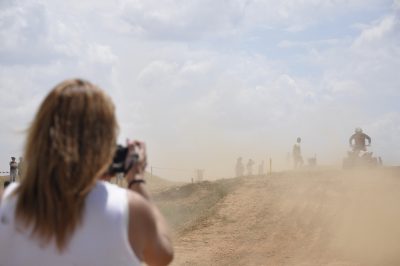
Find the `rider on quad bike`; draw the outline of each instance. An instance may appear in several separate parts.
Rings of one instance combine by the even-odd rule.
[[[350,137],[349,142],[350,146],[353,148],[353,152],[357,152],[357,153],[361,151],[366,151],[366,140],[368,140],[368,145],[369,147],[371,143],[371,139],[367,134],[363,133],[362,129],[360,128],[356,128],[355,131],[355,133]],[[354,139],[354,143],[353,145],[353,141]]]
[[[370,146],[371,142],[371,138],[367,134],[363,133],[361,128],[355,128],[355,134],[352,135],[349,140],[349,143],[352,148],[352,151],[349,151],[347,157],[343,159],[343,168],[346,169],[357,167],[374,167],[378,165],[378,158],[372,156],[373,152],[368,152],[366,146]],[[366,145],[366,139],[369,142]]]

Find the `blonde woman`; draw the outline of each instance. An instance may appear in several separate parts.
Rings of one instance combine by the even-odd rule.
[[[128,157],[134,153],[139,155],[138,161],[129,171],[126,176],[128,188],[124,189],[103,181],[114,154],[118,129],[113,102],[102,90],[89,82],[77,79],[63,81],[50,92],[41,105],[29,129],[25,147],[23,176],[20,184],[14,183],[7,187],[1,198],[0,207],[0,265],[36,265],[40,266],[53,265],[95,265],[99,266],[124,265],[141,265],[142,261],[150,265],[168,265],[173,259],[173,249],[165,221],[157,208],[152,202],[145,188],[144,175],[146,164],[146,152],[144,143],[136,141],[128,142],[129,152]]]

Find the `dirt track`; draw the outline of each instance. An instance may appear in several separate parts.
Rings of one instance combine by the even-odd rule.
[[[242,179],[236,189],[219,202],[215,214],[204,220],[192,230],[182,235],[175,241],[176,255],[173,265],[322,265],[338,266],[347,265],[400,265],[400,176],[398,172],[390,171],[357,172],[332,171],[309,171],[275,174],[269,177],[255,177]]]

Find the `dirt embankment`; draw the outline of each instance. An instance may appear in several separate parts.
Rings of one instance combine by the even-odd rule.
[[[9,176],[0,176],[0,194],[3,193],[4,187],[4,182],[8,180],[9,180]]]
[[[336,171],[309,171],[280,173],[267,177],[257,177],[238,179],[228,192],[213,207],[214,211],[200,219],[195,225],[177,234],[175,239],[176,257],[173,265],[332,265],[400,265],[400,171],[382,171],[348,172]],[[186,204],[184,197],[176,200],[176,204]]]
[[[215,214],[219,207],[218,203],[226,197],[235,187],[240,181],[238,180],[233,179],[229,180],[222,180],[215,182],[204,181],[204,182],[189,184],[173,187],[152,195],[157,204],[168,221],[174,233],[175,237],[179,237],[187,232],[191,232],[201,226],[204,221],[206,221]]]

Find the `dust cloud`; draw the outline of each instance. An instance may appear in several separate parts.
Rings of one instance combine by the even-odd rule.
[[[173,265],[297,265],[332,265],[362,266],[400,265],[400,169],[385,167],[361,170],[357,169],[345,171],[337,169],[323,169],[318,168],[277,172],[269,176],[256,176],[230,180],[236,183],[235,189],[227,194],[213,207],[216,211],[191,230],[178,237],[176,241],[177,256]],[[200,196],[195,202],[202,201]]]
[[[149,141],[149,164],[154,166],[153,170],[155,174],[171,180],[188,181],[194,176],[195,169],[204,169],[204,179],[211,180],[233,177],[237,158],[242,157],[245,164],[250,158],[255,162],[253,172],[257,175],[259,164],[264,163],[263,172],[267,174],[270,170],[274,172],[293,169],[291,152],[298,136],[302,137],[302,152],[304,160],[304,166],[308,167],[308,159],[316,156],[318,165],[333,166],[340,166],[347,149],[347,137],[333,141],[329,135],[325,135],[326,140],[295,134],[291,131],[280,133],[271,132],[267,134],[263,132],[257,133],[234,133],[201,128],[200,130],[187,131],[178,142],[157,142]]]
[[[344,191],[343,198],[338,200],[342,208],[334,219],[335,228],[333,230],[332,247],[343,255],[368,265],[400,265],[400,168],[397,172],[387,171],[369,171],[365,170],[360,172],[350,173],[346,173],[340,181]]]

